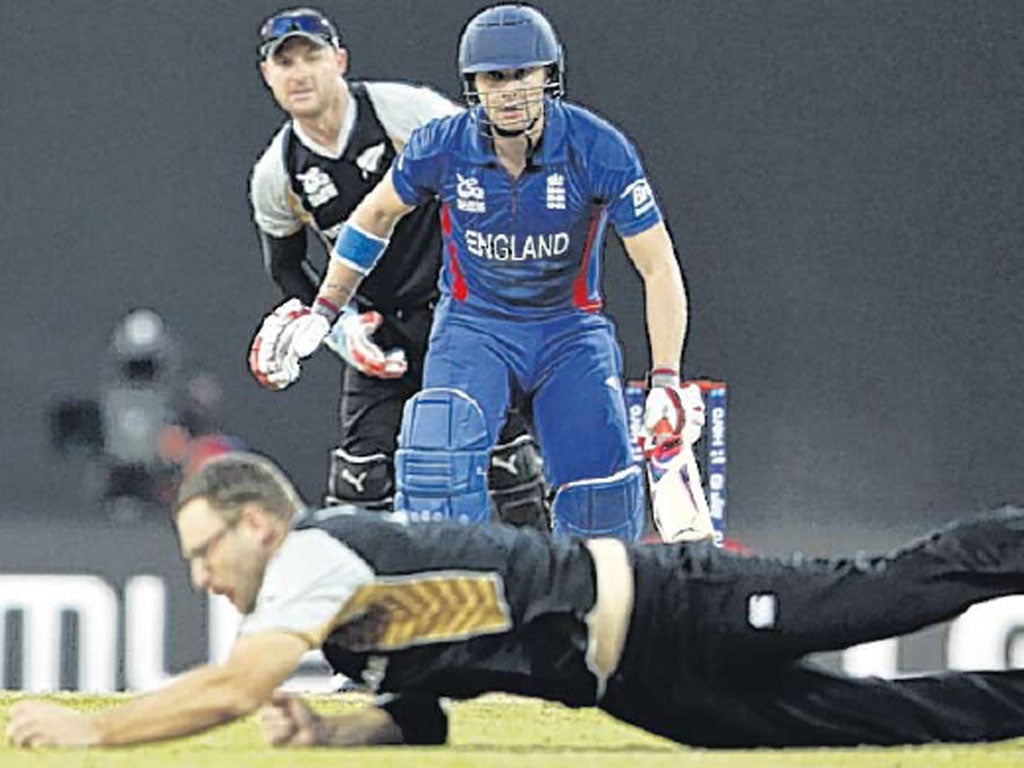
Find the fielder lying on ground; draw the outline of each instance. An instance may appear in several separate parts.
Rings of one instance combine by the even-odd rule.
[[[156,692],[99,713],[82,713],[42,701],[23,701],[11,709],[7,738],[16,746],[134,744],[193,734],[264,709],[266,738],[276,745],[443,744],[449,723],[441,697],[468,698],[493,690],[533,696],[575,707],[595,706],[626,722],[684,744],[712,747],[795,746],[987,741],[1024,735],[1024,670],[948,673],[896,680],[856,679],[817,670],[801,660],[804,655],[894,636],[949,618],[976,602],[1016,592],[1024,585],[1024,511],[1010,507],[962,521],[884,556],[826,560],[757,558],[732,555],[706,541],[648,546],[607,539],[551,538],[534,530],[409,521],[407,516],[304,510],[292,483],[269,460],[239,452],[213,459],[182,485],[174,516],[181,547],[196,586],[227,597],[245,615],[238,639],[224,664],[198,667]],[[309,650],[320,646],[333,669],[377,691],[376,705],[356,715],[317,717],[298,699],[275,693]]]

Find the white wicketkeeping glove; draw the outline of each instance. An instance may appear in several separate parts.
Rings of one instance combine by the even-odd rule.
[[[705,406],[699,386],[692,383],[680,388],[677,377],[667,377],[660,379],[653,375],[651,388],[646,399],[642,440],[644,452],[648,456],[660,445],[676,441],[687,446],[694,444],[700,438],[705,421]]]
[[[324,343],[347,363],[365,375],[383,379],[399,378],[406,373],[408,366],[404,350],[400,348],[394,348],[385,352],[371,340],[372,334],[379,328],[383,319],[380,313],[374,311],[360,313],[348,306],[332,328]]]
[[[283,389],[296,381],[300,374],[300,360],[314,352],[330,329],[330,323],[323,315],[313,312],[295,298],[286,301],[265,317],[252,342],[249,353],[249,367],[253,375],[260,384],[272,390]]]

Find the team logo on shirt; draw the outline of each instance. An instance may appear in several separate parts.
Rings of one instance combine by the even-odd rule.
[[[386,148],[383,142],[365,149],[356,158],[355,163],[361,172],[362,178],[365,182],[372,175],[380,175],[381,164]]]
[[[622,198],[631,197],[634,211],[635,217],[640,217],[652,209],[655,205],[654,197],[651,189],[646,179],[642,178],[633,182],[625,188],[620,197]]]
[[[457,209],[471,213],[482,213],[486,212],[485,192],[475,177],[465,177],[457,173]]]
[[[565,210],[566,206],[566,201],[565,178],[563,174],[553,173],[547,177],[546,192],[546,207],[550,210]]]
[[[296,177],[302,185],[304,192],[312,206],[317,208],[338,195],[338,191],[331,177],[319,167],[313,166],[304,172],[296,174]]]

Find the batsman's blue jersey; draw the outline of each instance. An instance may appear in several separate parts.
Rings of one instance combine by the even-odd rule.
[[[547,100],[543,138],[520,177],[514,178],[498,163],[491,144],[481,129],[482,107],[431,122],[415,131],[392,169],[394,185],[403,202],[417,205],[436,197],[441,201],[441,220],[445,249],[440,291],[468,309],[498,316],[544,318],[575,310],[593,312],[600,309],[601,250],[609,222],[623,238],[637,234],[658,223],[662,218],[634,147],[619,130],[586,109],[559,101]]]

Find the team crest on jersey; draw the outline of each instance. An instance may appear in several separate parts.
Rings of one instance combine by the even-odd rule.
[[[566,204],[565,178],[563,174],[553,173],[547,177],[546,192],[546,207],[550,210],[565,210]]]
[[[365,149],[356,158],[355,163],[360,170],[363,180],[367,180],[372,175],[379,175],[381,170],[381,164],[385,153],[386,147],[383,142]]]
[[[475,177],[465,177],[457,173],[457,200],[456,205],[459,210],[471,213],[486,213],[485,192]]]
[[[317,207],[325,203],[338,195],[338,191],[331,177],[319,167],[313,166],[304,172],[296,174],[296,177],[303,186],[303,190],[309,201],[310,205]]]
[[[626,187],[621,196],[622,198],[631,197],[635,216],[640,217],[652,209],[655,204],[653,193],[646,179],[642,178],[635,181]]]

